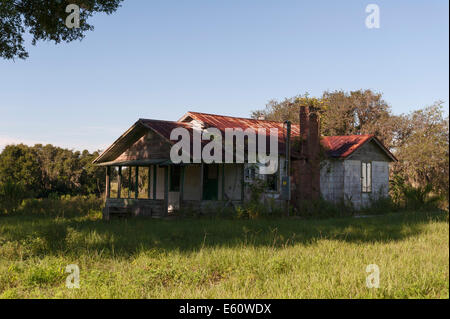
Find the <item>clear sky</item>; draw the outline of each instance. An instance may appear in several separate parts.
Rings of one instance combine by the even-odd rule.
[[[246,117],[254,110],[263,108],[268,100],[289,97],[306,92],[319,97],[324,90],[351,90],[367,88],[382,92],[395,113],[404,113],[443,99],[448,109],[449,91],[449,5],[447,0],[401,0],[371,1],[349,0],[342,1],[238,0],[125,0],[121,8],[111,16],[99,14],[90,21],[96,27],[83,41],[57,45],[41,42],[34,46],[27,44],[30,56],[27,60],[0,61],[0,150],[5,143],[49,143],[69,148],[94,150],[108,146],[139,118],[176,120],[188,110]],[[370,2],[380,6],[380,29],[369,29],[365,27],[366,7]]]

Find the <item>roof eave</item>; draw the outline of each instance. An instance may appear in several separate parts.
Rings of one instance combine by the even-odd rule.
[[[345,156],[344,156],[340,158],[346,159],[346,160],[351,158],[355,153],[358,150],[366,144],[371,141],[375,141],[376,143],[385,153],[391,160],[392,162],[396,162],[398,161],[396,157],[383,145],[375,135],[373,135],[365,141],[360,145],[358,147],[351,151],[351,153]]]
[[[142,125],[144,124],[139,120],[136,122],[114,142],[104,151],[95,159],[92,163],[97,165],[101,163],[102,158],[118,145],[118,144],[134,130],[138,127],[148,128],[147,127]]]

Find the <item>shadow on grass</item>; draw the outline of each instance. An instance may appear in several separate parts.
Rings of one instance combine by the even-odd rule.
[[[284,247],[294,245],[313,245],[322,240],[332,240],[353,243],[367,243],[399,241],[420,234],[427,223],[434,221],[448,221],[448,214],[444,213],[427,214],[423,213],[401,213],[361,219],[349,218],[321,220],[280,219],[266,220],[191,219],[175,220],[134,219],[106,221],[83,218],[58,219],[20,216],[3,218],[0,225],[0,239],[24,242],[40,239],[39,255],[55,255],[62,254],[77,255],[86,251],[123,257],[130,257],[139,252],[152,250],[157,253],[176,251],[189,253],[203,248],[218,247]]]

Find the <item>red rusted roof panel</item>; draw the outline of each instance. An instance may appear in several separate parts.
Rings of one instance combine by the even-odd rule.
[[[150,119],[140,119],[140,122],[145,125],[145,126],[154,130],[155,132],[168,140],[170,140],[170,135],[172,131],[176,128],[181,127],[186,128],[192,135],[192,125],[189,123],[185,123],[170,121],[166,121]]]
[[[153,131],[171,143],[175,143],[177,141],[170,141],[170,135],[173,130],[178,127],[182,127],[188,130],[191,138],[191,147],[192,149],[193,133],[194,127],[189,121],[192,119],[202,123],[204,128],[214,127],[220,130],[224,139],[225,128],[239,128],[243,130],[251,128],[257,131],[260,127],[265,129],[266,136],[270,135],[270,129],[274,128],[278,129],[278,150],[279,154],[285,154],[285,130],[284,123],[280,122],[252,119],[210,114],[194,112],[189,112],[178,121],[167,121],[148,119],[141,119],[124,135],[97,158],[94,162],[101,162],[101,158],[114,157],[136,139],[129,140],[127,136],[132,135],[139,127],[139,123],[144,127]],[[321,144],[328,156],[335,158],[346,158],[368,141],[374,139],[394,161],[397,159],[388,151],[374,135],[351,135],[349,136],[329,136],[321,137]],[[300,134],[299,124],[292,124],[291,128],[291,133],[292,139],[298,138]],[[295,157],[299,156],[297,150],[292,148],[292,156]],[[266,137],[266,150],[269,151],[270,140]],[[200,144],[205,145],[210,142],[202,140]]]
[[[280,122],[243,118],[219,115],[195,112],[188,112],[177,122],[142,119],[140,121],[145,125],[153,129],[159,134],[169,140],[171,131],[177,127],[182,127],[187,128],[191,136],[191,144],[192,142],[192,134],[193,126],[188,120],[193,119],[203,124],[204,128],[213,127],[219,129],[224,138],[225,128],[240,128],[243,130],[250,128],[257,130],[260,128],[266,129],[266,136],[270,135],[270,129],[274,128],[278,129],[278,136],[279,154],[285,154],[285,130],[284,123]],[[375,135],[350,135],[348,136],[325,136],[321,138],[321,144],[328,156],[335,158],[345,158],[351,154],[363,145]],[[291,134],[292,138],[300,136],[300,129],[298,124],[292,124],[291,129]],[[203,146],[210,141],[202,141]],[[267,147],[269,147],[269,139],[267,139]],[[296,150],[292,150],[294,155]],[[389,152],[386,148],[385,151]]]
[[[327,154],[331,157],[338,158],[345,158],[351,154],[369,140],[375,136],[373,135],[350,135],[346,136],[328,136],[322,137],[321,142],[322,147],[326,150]]]
[[[214,127],[220,130],[224,137],[225,129],[228,128],[240,128],[243,130],[250,128],[254,129],[256,134],[259,128],[266,129],[265,133],[266,137],[270,136],[270,129],[278,129],[278,146],[280,155],[285,153],[285,128],[283,122],[270,121],[236,117],[195,112],[188,112],[178,121],[181,122],[190,118],[202,123],[205,128]],[[299,129],[299,125],[293,124],[291,126],[291,136],[294,137],[299,136],[300,132]],[[270,140],[266,138],[267,144],[266,148],[268,152]]]
[[[241,128],[244,130],[248,128],[252,128],[256,130],[259,128],[263,128],[267,129],[267,136],[269,133],[269,128],[278,128],[278,138],[279,150],[281,154],[285,154],[285,132],[284,123],[280,122],[243,118],[219,115],[195,112],[189,112],[181,118],[181,120],[191,118],[203,123],[207,127],[215,127],[224,132],[225,128]],[[329,136],[321,138],[321,143],[329,156],[336,158],[345,158],[351,154],[374,136],[372,135],[352,135],[348,136]],[[294,138],[300,136],[300,128],[298,124],[291,124],[291,136]]]

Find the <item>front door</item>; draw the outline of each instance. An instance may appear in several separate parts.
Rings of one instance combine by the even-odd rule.
[[[204,165],[204,169],[203,176],[204,176],[203,183],[203,200],[218,200],[218,174],[219,168],[217,164],[211,164],[209,165]]]

